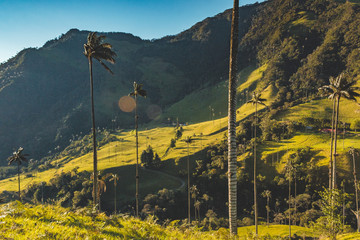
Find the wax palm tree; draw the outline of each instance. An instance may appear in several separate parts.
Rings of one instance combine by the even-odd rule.
[[[238,45],[239,17],[239,0],[234,0],[234,4],[232,14],[230,48],[229,71],[228,105],[228,195],[229,217],[229,224],[230,232],[233,236],[237,234],[237,175],[236,177],[237,169],[236,137],[236,100],[237,78],[236,80],[237,72],[237,61]]]
[[[195,199],[194,200],[194,217],[196,222],[196,220],[200,221],[200,214],[199,210],[200,204],[199,206],[200,202],[197,199],[198,194],[199,196],[199,191],[196,185],[194,185],[190,188],[191,198]]]
[[[27,161],[27,158],[25,157],[29,156],[28,154],[24,154],[23,151],[24,149],[21,147],[19,147],[19,148],[17,151],[13,152],[12,157],[11,155],[8,159],[8,165],[15,163],[17,164],[18,182],[18,193],[19,201],[21,201],[20,188],[20,166],[22,163]]]
[[[103,61],[104,60],[111,63],[115,63],[115,59],[113,58],[117,55],[112,50],[112,46],[108,43],[102,43],[106,36],[97,36],[95,32],[88,33],[87,44],[84,44],[84,54],[87,58],[89,63],[90,83],[91,107],[92,126],[93,146],[93,173],[95,177],[93,183],[93,192],[98,192],[97,177],[98,172],[97,169],[97,160],[96,137],[95,118],[94,101],[93,78],[92,63],[93,65],[93,58],[100,62],[103,67],[112,74],[114,73],[107,67]],[[97,195],[95,193],[93,197],[93,203],[95,207],[98,203]]]
[[[97,175],[98,188],[97,189],[97,194],[94,194],[95,192],[93,191],[93,195],[97,195],[97,199],[99,200],[98,209],[100,212],[101,210],[101,195],[107,190],[106,186],[106,182],[107,178],[109,178],[112,174],[113,173],[108,173],[102,176],[100,170]],[[94,180],[94,174],[92,174],[90,179],[93,180]]]
[[[319,90],[328,94],[328,98],[333,100],[333,113],[336,115],[333,115],[334,123],[334,136],[331,142],[331,154],[333,158],[331,161],[332,169],[332,182],[331,187],[333,190],[336,186],[336,168],[337,146],[337,137],[338,123],[339,113],[340,101],[341,97],[351,100],[356,101],[356,97],[360,97],[360,94],[355,91],[360,89],[359,87],[354,87],[356,80],[350,81],[346,81],[344,73],[339,74],[336,78],[330,77],[329,82],[331,84],[319,88]]]
[[[193,141],[192,137],[190,136],[189,136],[184,139],[185,143],[187,143],[187,168],[188,186],[188,222],[190,225],[191,219],[191,199],[190,195],[191,197],[190,178],[190,165],[189,156],[190,154],[189,149],[190,145]]]
[[[291,183],[293,176],[294,167],[291,159],[289,157],[289,159],[286,165],[284,171],[285,169],[285,175],[288,180],[288,196],[289,214],[289,239],[291,239]]]
[[[135,128],[136,148],[136,217],[140,216],[139,215],[139,170],[138,143],[138,116],[137,109],[138,111],[137,101],[137,97],[140,96],[146,98],[147,94],[146,90],[142,89],[143,84],[137,84],[135,81],[133,84],[134,91],[129,94],[129,95],[134,97],[135,101]]]
[[[262,196],[263,197],[267,199],[266,211],[267,209],[267,225],[269,225],[269,218],[270,208],[269,203],[271,196],[271,192],[270,190],[266,190],[261,194]]]
[[[256,142],[257,134],[256,136],[257,130],[257,108],[258,104],[266,106],[263,102],[267,100],[263,98],[261,98],[261,93],[253,92],[252,97],[253,98],[247,102],[252,104],[255,105],[255,115],[254,134],[254,181],[254,207],[255,223],[255,227],[256,237],[258,234],[258,215],[257,196],[257,161],[256,146]]]
[[[349,150],[349,154],[352,155],[353,161],[353,170],[354,182],[355,194],[356,210],[355,214],[357,219],[357,232],[359,232],[360,230],[359,216],[358,199],[358,188],[356,172],[356,168],[355,155],[358,156],[359,156],[359,152],[354,148],[352,146]]]
[[[114,183],[114,190],[115,194],[114,203],[114,211],[116,215],[117,209],[117,180],[119,180],[119,178],[117,174],[112,174],[110,180],[108,181],[113,181]]]

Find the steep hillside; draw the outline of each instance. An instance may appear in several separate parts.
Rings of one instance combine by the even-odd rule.
[[[153,120],[154,126],[178,118],[182,122],[199,122],[225,116],[226,108],[226,100],[216,100],[225,95],[227,74],[230,21],[230,11],[226,11],[196,24],[190,29],[176,35],[152,41],[146,41],[132,35],[123,33],[104,33],[118,55],[117,62],[112,68],[115,74],[111,76],[95,63],[95,96],[97,125],[101,128],[119,127],[124,129],[132,126],[133,117],[131,113],[122,112],[118,106],[119,99],[131,91],[133,81],[142,82],[148,93],[148,99],[140,99],[140,119],[143,124]],[[360,7],[356,1],[313,0],[307,1],[273,0],[264,3],[244,6],[240,10],[240,29],[239,68],[241,72],[238,79],[243,82],[253,70],[259,68],[250,81],[239,89],[239,106],[247,99],[255,89],[259,91],[271,88],[272,100],[271,108],[281,108],[304,102],[309,97],[315,97],[318,87],[327,83],[329,76],[335,76],[346,70],[348,78],[357,79],[360,70],[359,33],[359,12]],[[73,29],[57,39],[47,42],[42,48],[23,50],[15,57],[0,66],[0,158],[4,159],[10,154],[13,148],[24,146],[33,158],[37,159],[50,151],[54,152],[64,148],[72,136],[77,134],[84,135],[90,131],[89,110],[88,65],[82,49],[88,32]]]
[[[78,134],[83,135],[90,131],[89,88],[88,65],[87,61],[83,54],[83,48],[88,32],[73,29],[58,38],[47,42],[44,46],[38,49],[25,49],[8,61],[0,66],[0,146],[0,158],[3,159],[12,153],[12,149],[22,145],[33,158],[37,159],[50,151],[54,152],[65,147],[72,136]],[[148,98],[140,100],[140,121],[144,123],[157,118],[159,114],[188,94],[200,88],[213,85],[226,78],[230,24],[230,10],[196,24],[194,27],[175,36],[170,36],[154,41],[146,41],[126,33],[103,33],[118,55],[115,66],[111,66],[114,72],[113,76],[109,74],[96,63],[94,71],[95,85],[95,101],[97,126],[110,128],[110,125],[122,128],[129,128],[132,124],[133,118],[132,113],[126,113],[121,111],[118,106],[119,99],[131,92],[134,80],[143,84],[148,93]],[[252,15],[256,12],[257,5],[246,6],[241,9],[241,35],[245,34],[250,25]],[[1,161],[0,165],[4,165],[6,161]]]

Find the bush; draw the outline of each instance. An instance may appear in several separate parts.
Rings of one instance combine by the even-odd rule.
[[[161,160],[157,153],[154,154],[154,152],[151,146],[149,145],[147,149],[142,152],[141,157],[141,163],[147,168],[153,168],[155,169],[160,168],[161,164]]]

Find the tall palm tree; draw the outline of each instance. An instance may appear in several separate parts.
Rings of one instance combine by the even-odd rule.
[[[22,163],[27,161],[27,158],[25,157],[29,156],[28,154],[24,154],[23,151],[24,149],[21,147],[19,147],[19,149],[17,151],[13,152],[12,157],[11,155],[8,159],[8,165],[10,165],[14,163],[17,163],[18,182],[18,195],[19,201],[21,201],[20,188],[20,166]]]
[[[236,80],[237,72],[237,61],[238,45],[239,17],[239,0],[234,0],[234,4],[232,12],[231,34],[230,43],[229,75],[228,102],[228,188],[229,224],[230,232],[233,236],[237,234],[237,166],[236,139],[236,100],[237,78]]]
[[[269,190],[264,190],[266,191],[262,192],[262,197],[266,198],[267,200],[267,204],[266,208],[267,212],[267,225],[269,225],[269,218],[270,208],[269,204],[271,196],[271,191]]]
[[[116,215],[117,209],[117,180],[119,180],[119,176],[116,174],[112,174],[110,180],[108,181],[114,181],[114,190],[115,194],[114,203],[114,211]]]
[[[255,115],[254,134],[254,179],[253,177],[254,185],[254,205],[255,225],[255,229],[256,237],[258,234],[258,215],[257,196],[257,156],[256,152],[257,124],[257,108],[258,104],[266,106],[263,102],[267,100],[263,98],[261,98],[261,93],[253,92],[252,97],[253,98],[247,102],[252,104],[255,105]]]
[[[93,58],[100,62],[100,63],[109,73],[113,74],[109,67],[107,67],[103,61],[104,60],[111,63],[115,63],[115,59],[113,58],[117,55],[112,50],[111,44],[107,43],[102,43],[106,36],[97,36],[95,32],[88,33],[87,44],[84,44],[84,54],[87,58],[89,63],[90,83],[91,107],[92,126],[93,146],[93,172],[94,176],[93,187],[93,192],[98,192],[98,185],[97,178],[98,180],[97,173],[98,175],[97,166],[97,150],[95,120],[94,100],[93,79],[93,72],[92,70]],[[97,195],[95,193],[93,196],[93,202],[95,208],[98,203]]]
[[[328,94],[328,98],[333,100],[333,112],[335,113],[334,118],[334,143],[331,143],[331,153],[333,157],[332,162],[332,189],[336,188],[336,168],[337,146],[337,137],[338,125],[339,113],[340,101],[341,97],[351,100],[356,101],[356,97],[360,97],[360,94],[355,91],[360,89],[359,87],[354,87],[356,80],[349,81],[345,80],[344,73],[342,73],[335,78],[331,77],[330,76],[329,83],[331,83],[318,89]]]
[[[293,175],[294,167],[291,159],[289,157],[289,159],[286,165],[284,171],[285,169],[285,174],[288,179],[288,196],[289,214],[289,239],[291,239],[291,183]]]
[[[354,148],[352,146],[349,150],[349,154],[352,155],[353,161],[353,170],[354,182],[356,205],[356,209],[357,227],[357,232],[359,232],[360,230],[359,215],[358,198],[358,188],[357,181],[356,170],[355,155],[359,156],[359,152]]]
[[[140,216],[139,215],[139,173],[138,152],[138,126],[137,101],[137,97],[140,96],[146,98],[147,92],[146,94],[146,90],[142,89],[143,84],[138,84],[135,81],[133,85],[134,89],[135,90],[128,95],[135,97],[135,128],[136,148],[136,217]]]
[[[189,149],[190,145],[193,141],[192,137],[191,136],[187,136],[184,141],[187,143],[187,168],[188,192],[188,224],[190,224],[191,220],[191,197],[190,180],[190,165],[189,156],[190,154]]]

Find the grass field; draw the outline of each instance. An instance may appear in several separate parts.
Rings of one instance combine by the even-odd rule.
[[[215,230],[205,231],[195,226],[189,227],[176,221],[174,221],[165,226],[160,225],[152,218],[142,220],[126,216],[107,216],[103,214],[96,215],[92,214],[91,209],[83,209],[75,211],[51,205],[23,205],[17,202],[0,206],[0,238],[3,239],[92,239],[215,239],[248,239],[254,230],[254,226],[244,227],[238,227],[238,237],[230,237],[228,229],[222,228]],[[265,236],[274,238],[281,237],[286,237],[288,234],[288,226],[284,225],[269,225],[271,226],[259,225],[259,237]],[[304,227],[292,226],[292,234],[302,237],[313,237],[317,234]],[[341,238],[344,239],[355,239],[353,238]]]

